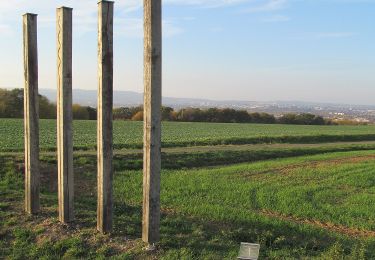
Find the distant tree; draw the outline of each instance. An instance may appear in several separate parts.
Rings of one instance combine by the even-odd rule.
[[[161,107],[161,116],[162,120],[169,121],[198,122],[246,123],[258,123],[271,124],[275,123],[286,124],[314,125],[337,124],[361,124],[354,121],[332,121],[319,116],[308,113],[296,114],[290,113],[284,115],[277,119],[273,115],[266,113],[249,113],[244,110],[237,110],[230,108],[219,109],[215,108],[202,109],[198,108],[183,108],[177,111],[170,107]],[[0,89],[0,117],[5,118],[23,118],[23,89],[14,89],[12,90]],[[143,106],[135,107],[122,107],[113,109],[113,120],[130,120],[139,121],[143,120]],[[72,108],[74,119],[89,120],[97,120],[97,110],[91,107],[74,104]],[[52,119],[56,118],[56,104],[50,102],[46,97],[39,95],[39,104],[40,118],[47,119]]]
[[[314,124],[315,119],[315,115],[306,113],[304,113],[302,114],[296,115],[295,120],[296,118],[296,122],[294,123],[306,125],[310,125]]]
[[[136,121],[142,121],[143,119],[143,111],[138,111],[131,119],[131,120]]]
[[[113,116],[115,120],[122,120],[131,119],[132,115],[130,108],[126,107],[122,107],[118,108],[114,108],[113,111]]]
[[[24,104],[23,97],[24,93],[23,89],[13,89],[11,92],[11,105],[10,103],[12,114],[13,112],[14,117],[23,117],[23,108]]]
[[[11,90],[1,89],[0,94],[0,115],[1,117],[14,118],[22,118],[23,116],[23,90],[21,89],[15,89]]]
[[[218,122],[227,123],[235,123],[236,121],[236,110],[227,108],[223,109],[222,109],[218,115]]]
[[[177,118],[178,121],[189,122],[199,122],[201,118],[201,110],[198,108],[183,108],[185,109],[181,109],[178,113]]]
[[[77,104],[73,104],[72,109],[73,115],[73,119],[78,120],[89,120],[90,116],[88,111],[87,108],[88,107],[81,106]]]
[[[260,113],[256,112],[255,113],[251,113],[250,116],[250,122],[253,123],[261,123],[261,117]]]
[[[166,107],[162,106],[161,111],[161,119],[164,121],[169,121],[173,120],[172,114],[174,111],[174,109],[170,107]]]
[[[218,122],[219,118],[218,120],[218,115],[220,112],[221,111],[217,108],[210,108],[205,111],[205,117],[208,123],[209,122]]]
[[[313,120],[312,124],[315,125],[324,125],[326,124],[326,120],[324,120],[324,118],[320,116],[315,116],[315,118]]]
[[[23,102],[24,96],[24,89],[14,89],[12,90],[0,89],[0,117],[5,118],[23,118],[24,100]],[[39,95],[39,114],[40,118],[45,119],[51,119],[56,118],[56,105],[50,102],[45,96]]]
[[[250,115],[247,111],[243,110],[238,110],[240,111],[236,111],[236,116],[235,118],[237,123],[249,123],[251,121],[251,117]]]
[[[296,124],[297,120],[296,119],[296,114],[292,114],[291,113],[283,115],[279,118],[278,123],[283,124]]]
[[[45,119],[56,119],[56,105],[52,103],[45,97],[41,95],[39,95],[39,112],[40,118]]]
[[[113,118],[116,120],[131,120],[132,118],[137,112],[142,111],[143,111],[143,106],[139,106],[135,107],[126,107],[114,108],[113,111]]]
[[[260,113],[260,117],[261,119],[260,121],[265,124],[274,124],[276,121],[275,117],[273,117],[275,116],[267,113]]]
[[[97,110],[94,108],[89,106],[88,108],[87,106],[87,110],[89,115],[89,120],[97,120]]]
[[[323,117],[315,115],[308,113],[304,113],[302,114],[286,114],[279,118],[278,122],[282,124],[290,124],[309,125],[323,125],[327,124],[327,122]]]
[[[177,117],[178,113],[176,111],[172,111],[170,117],[172,122],[173,121],[177,121]]]

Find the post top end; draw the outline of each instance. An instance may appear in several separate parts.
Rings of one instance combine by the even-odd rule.
[[[102,0],[98,2],[98,4],[105,3],[114,4],[114,1],[112,1]]]
[[[26,13],[21,16],[38,16],[38,14],[30,13]]]
[[[59,9],[64,9],[71,10],[74,8],[63,6],[56,8]]]

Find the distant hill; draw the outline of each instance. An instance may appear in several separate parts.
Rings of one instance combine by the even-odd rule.
[[[350,109],[375,109],[375,106],[326,103],[316,102],[290,101],[247,101],[225,100],[216,100],[192,98],[185,98],[163,97],[163,105],[176,108],[191,107],[196,107],[205,108],[209,107],[228,108],[246,109],[250,110],[279,109],[283,110],[287,108],[294,110],[295,109],[323,108]],[[135,106],[143,104],[143,93],[140,93],[132,91],[120,91],[114,90],[114,107],[129,106]],[[82,105],[96,107],[97,101],[97,90],[91,90],[73,89],[73,102]],[[53,102],[56,102],[56,90],[52,89],[39,89],[39,92]]]
[[[114,106],[135,106],[141,104],[143,99],[143,95],[139,93],[130,91],[114,91]],[[73,89],[73,103],[88,106],[97,107],[97,91],[93,90],[89,90]],[[40,94],[45,95],[50,101],[56,102],[56,96],[57,98],[56,90],[48,89],[39,89]]]
[[[183,98],[163,97],[163,105],[170,106],[175,108],[190,107],[224,107],[241,108],[245,109],[255,105],[260,102],[246,101],[217,101],[206,99]],[[143,104],[143,94],[141,93],[130,91],[114,91],[114,107],[129,106],[135,106]],[[96,107],[97,101],[97,93],[95,90],[91,90],[73,89],[73,102],[81,105],[90,106]],[[56,90],[48,89],[39,89],[40,94],[45,95],[50,101],[56,102]]]
[[[277,116],[289,113],[310,113],[328,118],[340,118],[363,121],[369,120],[375,122],[375,106],[341,104],[314,102],[292,101],[246,101],[224,100],[220,101],[216,100],[191,98],[185,98],[163,97],[163,105],[179,109],[188,107],[205,108],[215,107],[220,108],[229,108],[245,110],[252,112],[264,112]],[[114,107],[131,107],[143,104],[143,94],[131,91],[114,91]],[[97,101],[97,94],[96,90],[91,90],[73,89],[73,102],[79,105],[96,107]],[[52,89],[39,89],[40,93],[48,98],[51,102],[56,102],[56,90]]]

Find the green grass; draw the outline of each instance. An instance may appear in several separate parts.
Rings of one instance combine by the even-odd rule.
[[[200,123],[193,123],[163,122],[162,140],[164,147],[179,147],[201,145],[244,144],[271,143],[320,143],[327,142],[348,141],[375,140],[375,126],[307,126],[285,125],[240,124]],[[141,122],[119,121],[114,121],[114,145],[116,149],[127,148],[138,148],[142,146],[142,139],[143,131]],[[23,121],[19,119],[0,119],[0,151],[21,151],[23,148]],[[75,149],[94,149],[96,144],[96,121],[74,121],[74,145]],[[41,120],[40,127],[40,147],[44,150],[54,150],[56,146],[56,120]]]
[[[55,161],[43,160],[42,197],[43,212],[38,216],[28,216],[22,213],[23,191],[21,158],[14,155],[0,157],[0,187],[0,258],[25,259],[92,258],[116,257],[124,259],[234,259],[237,255],[240,241],[261,243],[261,259],[357,259],[375,259],[375,195],[375,151],[365,151],[332,153],[231,165],[232,166],[190,169],[166,169],[162,170],[161,197],[162,214],[161,239],[156,252],[151,254],[142,250],[143,244],[139,239],[141,234],[142,177],[141,171],[116,169],[114,183],[115,214],[114,231],[111,236],[104,236],[95,232],[96,196],[96,170],[89,157],[80,156],[75,158],[76,176],[76,222],[71,226],[65,226],[57,223],[57,206]],[[116,157],[115,164],[121,164],[122,157]]]
[[[164,203],[176,208],[181,207],[193,214],[198,213],[217,220],[228,219],[234,219],[244,220],[261,209],[265,209],[300,218],[314,219],[364,230],[375,230],[375,169],[375,155],[373,151],[361,155],[371,155],[371,157],[359,157],[355,159],[339,154],[322,155],[239,165],[210,169],[166,171],[163,176],[168,182],[162,184],[168,189],[163,192]],[[195,207],[191,207],[191,201],[195,201]],[[217,210],[208,211],[210,207]],[[230,216],[224,214],[231,211]]]
[[[110,235],[102,235],[96,232],[96,155],[94,150],[96,141],[96,121],[74,121],[74,143],[76,151],[74,157],[76,197],[75,201],[76,221],[71,225],[61,225],[57,219],[57,177],[55,148],[56,130],[55,120],[41,120],[41,194],[42,212],[36,216],[29,216],[23,213],[23,120],[0,119],[0,241],[0,258],[21,259],[88,259],[113,257],[120,259],[234,259],[237,255],[240,241],[261,243],[261,259],[375,259],[375,142],[357,142],[365,140],[375,140],[375,126],[310,126],[234,124],[183,123],[163,122],[163,138],[161,200],[162,211],[161,228],[161,239],[156,252],[150,253],[143,250],[144,245],[141,240],[142,184],[142,123],[115,121],[114,126],[115,155],[114,160],[114,232]]]
[[[167,169],[196,168],[196,167],[215,166],[225,165],[244,162],[251,162],[281,158],[310,155],[334,152],[375,150],[375,142],[367,143],[340,143],[318,144],[283,144],[261,145],[215,146],[180,148],[165,148],[162,152],[162,168]],[[138,170],[143,168],[143,155],[141,150],[118,150],[114,152],[114,169],[118,171],[126,169],[129,170]],[[96,151],[75,151],[75,164],[84,164],[92,167],[96,167],[97,159]],[[41,156],[42,160],[57,164],[55,152],[45,152]]]

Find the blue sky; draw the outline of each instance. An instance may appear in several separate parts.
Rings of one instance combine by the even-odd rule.
[[[292,100],[363,104],[375,104],[375,0],[164,0],[163,5],[163,96],[244,100]],[[9,0],[0,2],[0,51],[0,87],[23,87],[22,42],[22,14],[26,12],[37,13],[39,22],[39,88],[56,88],[55,8],[64,5],[74,8],[74,37],[73,82],[74,88],[96,89],[97,7],[97,0]],[[115,89],[142,92],[143,44],[142,33],[142,0],[120,0],[115,2],[115,71],[114,79]]]

